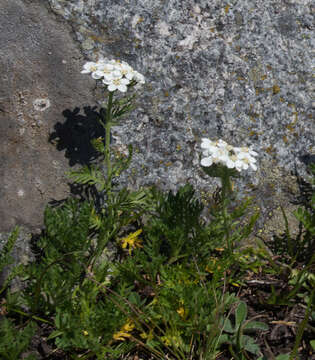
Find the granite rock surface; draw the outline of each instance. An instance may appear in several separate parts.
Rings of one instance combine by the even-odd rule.
[[[114,132],[115,145],[123,152],[127,143],[133,143],[137,151],[133,161],[134,173],[130,171],[125,181],[132,186],[157,184],[166,189],[174,189],[189,181],[204,194],[213,189],[217,183],[203,174],[199,165],[200,139],[205,136],[214,139],[222,138],[235,146],[249,145],[259,153],[259,171],[246,173],[237,184],[242,193],[255,197],[263,215],[261,221],[266,223],[273,210],[279,212],[279,205],[292,210],[290,200],[297,190],[294,172],[306,177],[308,163],[315,161],[314,82],[312,77],[314,42],[314,3],[310,0],[211,0],[131,0],[127,1],[83,0],[49,0],[51,9],[62,16],[70,24],[86,58],[95,60],[101,57],[116,58],[127,61],[136,69],[145,75],[147,83],[138,100],[139,106]]]
[[[312,75],[314,40],[314,3],[310,0],[125,0],[49,0],[46,8],[41,1],[0,0],[0,4],[5,5],[4,19],[11,19],[12,41],[6,40],[6,23],[0,22],[1,36],[6,48],[0,47],[2,61],[6,67],[5,74],[10,91],[1,89],[11,101],[1,101],[5,106],[0,116],[11,120],[1,120],[1,147],[6,146],[1,166],[5,169],[3,196],[10,207],[0,206],[1,216],[5,218],[7,228],[22,221],[28,225],[38,224],[41,208],[33,208],[34,201],[42,204],[50,197],[57,198],[66,182],[62,175],[67,168],[90,158],[92,153],[82,151],[87,139],[79,136],[69,139],[66,134],[72,133],[70,117],[82,122],[85,117],[82,104],[93,106],[103,98],[101,89],[92,90],[95,84],[88,76],[79,74],[83,62],[103,57],[125,60],[146,77],[146,85],[138,95],[138,107],[113,130],[113,146],[122,153],[131,142],[136,151],[130,168],[122,180],[125,184],[134,188],[144,185],[158,184],[161,188],[174,190],[188,182],[194,185],[205,198],[219,183],[204,174],[199,165],[200,141],[202,137],[221,138],[235,146],[250,146],[259,153],[257,172],[246,172],[235,184],[242,194],[253,196],[262,212],[261,222],[267,225],[269,216],[281,205],[291,210],[290,200],[297,191],[294,170],[306,178],[308,164],[315,159],[314,84]],[[36,190],[36,178],[45,185],[45,192]],[[8,182],[17,173],[21,182],[13,186]],[[47,137],[56,141],[58,152],[51,142],[47,142]],[[61,163],[57,171],[54,166],[55,160]],[[31,211],[26,215],[21,204]],[[66,110],[67,118],[60,116]]]

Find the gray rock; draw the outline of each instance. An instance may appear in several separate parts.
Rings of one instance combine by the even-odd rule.
[[[146,76],[147,84],[139,98],[139,107],[119,126],[114,129],[114,137],[117,147],[132,142],[138,150],[132,164],[136,170],[125,178],[125,183],[137,186],[157,183],[165,189],[175,189],[183,183],[190,182],[204,194],[216,186],[217,182],[204,176],[199,165],[199,146],[201,137],[221,138],[236,146],[244,144],[253,147],[259,154],[259,168],[257,172],[249,172],[236,184],[242,195],[253,195],[262,212],[261,224],[268,222],[270,211],[282,205],[291,210],[292,189],[298,191],[293,173],[297,169],[300,175],[306,177],[306,165],[302,159],[306,157],[311,159],[315,153],[314,140],[315,131],[312,75],[312,32],[314,24],[314,10],[311,0],[295,1],[247,0],[223,2],[219,0],[207,1],[170,0],[135,0],[110,2],[99,0],[82,1],[78,0],[65,1],[49,0],[51,8],[63,16],[72,26],[86,56],[94,60],[100,56],[123,59]],[[91,38],[95,44],[93,49],[87,50],[84,45]]]
[[[139,96],[137,109],[113,129],[113,144],[117,150],[124,151],[126,144],[132,143],[136,150],[131,167],[122,180],[124,184],[133,187],[156,184],[165,189],[175,189],[187,182],[193,184],[204,198],[217,186],[218,182],[205,176],[199,166],[200,142],[202,137],[221,138],[236,146],[252,146],[259,154],[259,168],[257,172],[248,172],[235,184],[243,196],[254,196],[257,205],[262,211],[261,222],[267,226],[270,212],[282,205],[291,210],[290,197],[297,189],[292,172],[297,168],[301,176],[306,176],[306,165],[301,159],[306,156],[311,159],[315,153],[312,93],[312,37],[314,10],[310,0],[277,0],[231,0],[227,3],[220,0],[130,0],[126,1],[82,0],[48,0],[51,10],[64,19],[68,25],[57,19],[40,1],[0,0],[3,9],[1,23],[1,60],[5,70],[1,72],[5,82],[1,90],[2,103],[1,122],[1,153],[5,154],[1,166],[5,170],[0,211],[5,221],[1,226],[6,229],[19,222],[39,226],[42,207],[49,197],[58,198],[63,195],[66,182],[63,174],[66,167],[64,155],[68,157],[71,166],[83,161],[76,151],[86,138],[78,136],[72,140],[73,145],[62,146],[57,138],[58,147],[67,151],[58,153],[52,145],[47,143],[47,135],[52,132],[57,136],[73,129],[62,124],[61,112],[84,103],[92,106],[103,98],[101,89],[92,99],[93,81],[79,73],[84,61],[75,42],[79,45],[86,58],[94,60],[102,56],[123,59],[146,76],[146,84]],[[79,118],[79,113],[71,114]]]
[[[64,21],[56,17],[42,1],[0,0],[0,85],[0,179],[1,183],[0,200],[0,231],[11,231],[15,225],[25,225],[29,230],[42,226],[43,212],[45,205],[52,199],[62,199],[69,193],[65,173],[68,163],[64,152],[57,151],[56,147],[49,139],[56,123],[66,121],[62,112],[66,110],[73,111],[74,108],[93,104],[93,94],[94,82],[80,74],[81,66],[84,59],[71,35],[71,27]]]

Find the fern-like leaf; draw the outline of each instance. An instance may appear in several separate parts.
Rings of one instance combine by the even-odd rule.
[[[81,169],[68,172],[68,176],[76,182],[80,184],[87,185],[96,185],[100,190],[101,191],[105,189],[106,184],[102,174],[98,169],[96,166],[90,165],[92,166],[83,166]]]
[[[11,254],[12,251],[15,243],[18,237],[19,233],[19,229],[17,226],[12,232],[9,237],[6,243],[2,249],[0,253],[0,273],[3,271],[4,267],[12,263],[13,261]]]

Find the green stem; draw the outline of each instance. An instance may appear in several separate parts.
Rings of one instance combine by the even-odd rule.
[[[45,323],[49,324],[53,326],[55,325],[53,323],[49,321],[44,319],[37,316],[28,314],[18,309],[9,309],[12,311],[19,314],[32,319]]]
[[[230,238],[230,225],[228,219],[228,213],[227,209],[228,201],[228,195],[232,193],[232,189],[229,175],[228,173],[224,171],[221,178],[222,184],[222,203],[223,209],[222,209],[224,224],[226,242],[229,253],[232,253],[233,250],[231,245]]]
[[[107,183],[108,189],[109,191],[111,187],[112,167],[110,159],[110,137],[112,114],[111,112],[113,100],[113,92],[109,92],[108,102],[107,107],[106,115],[105,128],[105,159],[107,170]]]

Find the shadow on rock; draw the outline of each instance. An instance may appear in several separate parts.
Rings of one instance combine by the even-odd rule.
[[[74,183],[70,183],[69,181],[68,185],[70,190],[70,194],[74,197],[80,201],[93,200],[94,203],[96,208],[99,209],[103,203],[103,198],[101,193],[99,193],[94,185],[85,185]],[[68,197],[59,200],[51,199],[48,203],[50,207],[57,207],[61,206],[66,203],[69,199]]]
[[[69,165],[73,166],[77,164],[83,165],[87,165],[97,158],[98,154],[93,147],[91,143],[91,140],[96,138],[105,136],[103,128],[98,121],[100,113],[96,111],[96,107],[83,107],[84,114],[80,114],[80,108],[76,107],[73,111],[67,109],[62,112],[66,120],[64,123],[59,122],[54,126],[54,130],[49,138],[49,142],[56,145],[57,150],[61,151],[65,150],[65,156],[69,161]]]

